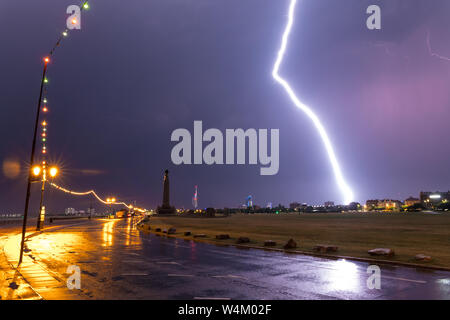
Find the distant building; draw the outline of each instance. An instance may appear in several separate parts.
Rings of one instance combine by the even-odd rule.
[[[292,210],[294,210],[300,207],[301,205],[301,204],[297,202],[293,202],[289,204],[289,208]]]
[[[378,207],[383,209],[384,210],[394,210],[392,211],[400,210],[402,206],[402,202],[398,200],[387,199],[383,199],[383,200],[378,201]]]
[[[354,211],[361,211],[361,204],[357,202],[351,202],[349,205],[345,206],[347,210]],[[334,207],[334,205],[329,207],[328,208]]]
[[[246,204],[247,208],[249,208],[253,207],[252,195],[249,195],[246,199]]]
[[[414,198],[415,197],[410,197],[404,201],[404,205],[408,207],[416,204],[421,203],[420,199]]]
[[[431,208],[433,208],[439,205],[439,204],[446,203],[450,202],[450,191],[446,192],[420,192],[420,200],[422,204],[426,207]]]
[[[368,211],[374,210],[378,208],[378,201],[380,200],[376,200],[376,199],[374,200],[367,200],[365,205],[364,208],[367,212]]]
[[[372,200],[367,200],[365,206],[364,205],[364,210],[368,211],[375,210],[391,210],[395,211],[400,210],[402,206],[402,202],[398,200],[387,199],[377,200],[379,199],[376,199]]]
[[[331,207],[335,206],[335,203],[332,201],[326,201],[324,204],[325,207]]]
[[[66,208],[65,211],[65,215],[74,215],[78,212],[73,208]]]

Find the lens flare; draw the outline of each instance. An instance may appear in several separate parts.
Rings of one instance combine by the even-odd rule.
[[[16,159],[5,159],[3,162],[3,173],[6,177],[10,179],[14,179],[18,177],[20,173],[21,167],[20,162]]]
[[[40,175],[41,169],[39,166],[34,166],[32,169],[33,175],[38,176]]]
[[[291,0],[289,8],[288,19],[284,32],[282,36],[281,46],[278,52],[276,61],[273,68],[272,75],[273,77],[285,90],[294,104],[310,118],[314,124],[321,138],[327,152],[335,177],[336,181],[343,196],[344,203],[347,204],[353,201],[354,196],[352,191],[345,180],[342,173],[331,143],[326,131],[316,114],[307,106],[299,100],[288,82],[279,75],[279,70],[285,54],[290,34],[294,20],[294,13],[297,1],[298,0]]]

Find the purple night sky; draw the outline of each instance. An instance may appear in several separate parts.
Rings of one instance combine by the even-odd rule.
[[[289,0],[119,0],[93,1],[89,11],[82,14],[82,31],[73,31],[56,52],[49,69],[49,158],[62,166],[63,173],[57,182],[80,192],[94,188],[102,197],[113,195],[128,202],[134,200],[143,207],[154,207],[161,202],[163,170],[170,169],[172,204],[190,208],[195,185],[199,186],[199,207],[239,206],[251,193],[255,204],[265,206],[267,202],[287,204],[293,201],[320,204],[328,200],[340,202],[341,197],[320,138],[310,120],[293,105],[284,91],[270,75],[286,22]],[[299,0],[289,46],[281,70],[303,102],[316,111],[331,138],[344,175],[354,191],[356,200],[362,202],[370,198],[391,198],[403,200],[422,191],[450,190],[450,125],[450,0]],[[43,57],[48,53],[65,24],[67,6],[78,1],[4,1],[0,2],[1,76],[0,82],[2,117],[0,154],[1,162],[18,161],[21,166],[20,175],[0,174],[0,212],[22,212],[26,188],[26,167],[29,156]],[[276,176],[259,176],[259,165],[174,166],[169,155],[174,144],[169,135],[177,128],[193,129],[193,120],[202,120],[204,129],[211,128],[271,128],[280,129],[280,170]],[[53,190],[45,194],[51,211],[71,206],[81,209],[89,207],[89,198],[73,198]],[[382,12],[382,30],[367,30],[365,9],[372,4],[380,5]],[[38,186],[34,185],[32,208],[37,207]]]

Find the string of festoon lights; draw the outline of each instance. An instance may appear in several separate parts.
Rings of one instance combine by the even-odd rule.
[[[98,196],[94,190],[90,190],[85,192],[78,192],[61,187],[50,181],[50,185],[59,190],[66,193],[79,196],[85,196],[91,194],[99,201],[104,204],[108,204],[107,205],[111,204],[122,205],[129,209],[133,209],[136,211],[141,212],[145,212],[146,210],[141,208],[135,207],[132,206],[134,205],[129,205],[124,202],[121,202],[115,201],[115,198],[103,200],[102,198]]]
[[[48,124],[47,115],[49,111],[49,103],[47,98],[49,81],[47,77],[44,77],[43,81],[44,85],[43,91],[42,106],[41,110],[44,116],[42,121],[40,122],[41,128],[41,167],[45,173],[46,172],[48,149]],[[92,195],[100,202],[107,205],[122,205],[129,209],[139,212],[146,212],[146,209],[139,208],[132,205],[117,201],[113,198],[102,199],[93,189],[85,192],[78,192],[64,188],[56,184],[52,181],[47,181],[49,185],[60,191],[73,195],[82,196]],[[70,30],[67,26],[61,33],[52,49],[50,51],[48,56],[43,59],[46,66],[51,62],[51,58],[64,39],[68,37]],[[83,0],[79,7],[81,12],[90,8],[88,1]],[[72,19],[69,23],[76,25],[80,22],[75,18]]]

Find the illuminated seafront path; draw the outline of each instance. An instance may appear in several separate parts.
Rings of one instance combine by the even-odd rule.
[[[2,298],[57,299],[218,299],[450,299],[450,272],[426,270],[380,264],[382,277],[380,290],[367,289],[367,263],[341,260],[330,260],[314,257],[252,249],[241,249],[214,245],[143,233],[137,230],[132,218],[119,220],[102,219],[89,221],[54,224],[48,231],[32,237],[26,242],[29,251],[25,253],[25,260],[38,277],[31,279],[29,288],[22,286],[29,294],[14,295],[15,290],[8,287],[12,279],[7,276],[0,279]],[[70,291],[66,287],[68,265],[78,265],[81,271],[81,289]],[[18,233],[0,225],[0,247],[2,253]],[[3,271],[8,269],[3,258],[0,262]],[[10,268],[7,275],[14,276],[14,271]]]

